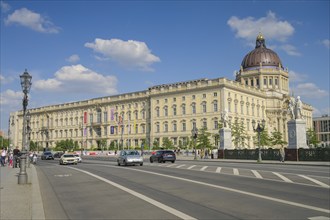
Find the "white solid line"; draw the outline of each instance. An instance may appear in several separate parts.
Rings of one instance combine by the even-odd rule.
[[[222,168],[221,167],[217,167],[216,172],[216,173],[220,173]]]
[[[205,166],[201,168],[200,171],[204,171],[208,166]]]
[[[280,178],[284,181],[289,183],[293,183],[293,181],[292,181],[286,177],[276,172],[271,172]]]
[[[178,166],[175,168],[180,168],[186,165],[184,164]]]
[[[310,220],[330,220],[330,218],[329,217],[321,216],[315,216],[317,217],[313,217],[307,218]]]
[[[155,200],[148,197],[144,195],[134,191],[121,185],[104,178],[96,175],[87,171],[82,170],[77,168],[71,167],[67,167],[78,171],[79,171],[94,177],[109,184],[135,196],[159,208],[182,219],[195,219],[195,218],[168,206]]]
[[[309,180],[321,186],[326,188],[330,188],[330,186],[324,183],[317,180],[304,175],[297,175],[299,176]]]
[[[191,169],[197,165],[193,165],[189,167],[186,169]]]
[[[132,168],[121,167],[111,166],[113,168],[124,169],[128,169],[133,170],[137,172],[149,173],[150,174],[166,177],[179,180],[193,183],[207,186],[224,190],[242,194],[254,197],[271,201],[303,208],[312,210],[326,213],[330,213],[330,209],[325,209],[314,206],[307,205],[276,198],[271,197],[253,193],[222,186],[207,183],[189,179],[187,179],[179,177],[162,174],[149,171],[136,169]],[[101,166],[105,166],[110,167],[107,165],[99,165]]]
[[[255,176],[256,178],[263,179],[263,177],[259,174],[260,173],[255,170],[251,170],[251,171]]]
[[[239,175],[239,172],[237,168],[233,168],[233,171],[234,175]]]

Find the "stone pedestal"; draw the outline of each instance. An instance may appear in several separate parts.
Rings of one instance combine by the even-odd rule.
[[[307,144],[306,133],[306,124],[305,120],[301,119],[294,119],[296,120],[292,120],[288,121],[287,126],[288,124],[288,149],[308,148]]]
[[[231,129],[229,128],[221,128],[220,131],[220,149],[224,150],[225,149],[234,149],[232,145]]]

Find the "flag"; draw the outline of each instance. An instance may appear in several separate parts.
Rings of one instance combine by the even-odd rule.
[[[88,123],[87,122],[87,112],[84,112],[84,124]]]

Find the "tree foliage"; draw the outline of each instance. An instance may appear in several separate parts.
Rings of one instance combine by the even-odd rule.
[[[172,142],[168,137],[164,137],[163,140],[163,145],[164,149],[172,149],[174,146]]]
[[[281,147],[286,144],[287,144],[287,142],[283,140],[283,136],[281,132],[280,132],[275,129],[275,131],[271,132],[270,140],[271,146],[276,146],[280,145]]]
[[[318,142],[317,136],[315,131],[310,128],[307,131],[307,135],[308,143],[309,145],[313,145],[314,147],[318,145],[320,142],[319,140]]]
[[[71,139],[65,139],[67,140],[62,140],[55,143],[56,147],[55,145],[55,150],[58,151],[73,151],[75,148],[75,144],[73,140]]]
[[[210,141],[211,132],[210,134],[207,130],[207,128],[201,128],[198,133],[197,140],[197,144],[196,148],[201,149],[208,148],[212,148],[212,145]]]
[[[244,148],[245,144],[246,145],[245,141],[247,138],[246,129],[245,131],[244,123],[242,122],[238,122],[238,120],[234,120],[236,121],[231,125],[232,136],[232,140],[236,149],[239,148]]]

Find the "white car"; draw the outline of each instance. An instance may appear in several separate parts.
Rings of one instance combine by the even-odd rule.
[[[78,159],[74,156],[75,155],[70,153],[66,153],[62,155],[59,161],[60,166],[61,165],[72,164],[77,165],[78,163]]]
[[[77,159],[79,164],[80,163],[82,162],[82,159],[79,154],[74,154],[74,155]]]
[[[126,166],[129,165],[133,165],[137,164],[141,166],[143,166],[143,158],[138,151],[134,150],[125,150],[121,151],[118,158],[117,157],[117,162],[118,166],[122,165]]]

